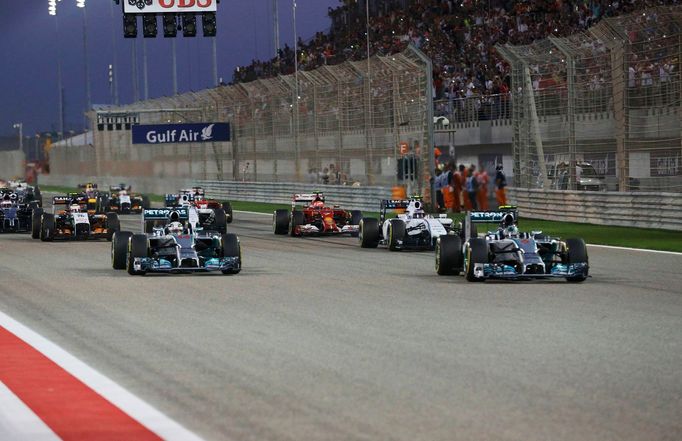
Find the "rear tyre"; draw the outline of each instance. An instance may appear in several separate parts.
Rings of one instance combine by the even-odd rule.
[[[233,219],[233,209],[231,205],[231,203],[226,201],[222,203],[222,207],[225,212],[227,220],[227,223],[232,223]]]
[[[221,208],[214,209],[214,221],[212,229],[224,235],[227,231],[227,219],[225,211]]]
[[[147,236],[144,234],[132,234],[128,243],[128,248],[126,264],[127,272],[131,275],[145,275],[146,271],[141,270],[139,271],[135,270],[134,265],[135,258],[146,258],[149,254],[149,246]]]
[[[114,233],[112,240],[112,244],[111,257],[113,269],[118,270],[126,269],[127,256],[130,239],[134,233],[125,231],[118,231]]]
[[[461,239],[457,236],[449,235],[444,236],[440,236],[436,243],[435,256],[435,268],[438,275],[457,275],[462,271],[463,263],[463,255]]]
[[[38,206],[41,207],[42,207],[42,195],[40,190],[39,187],[35,187],[34,192],[34,200],[38,202]]]
[[[284,235],[288,233],[289,225],[289,215],[288,210],[284,209],[279,209],[274,212],[273,217],[273,226],[274,234],[279,235]]]
[[[397,242],[403,240],[405,236],[406,232],[406,227],[404,221],[400,219],[392,219],[389,221],[388,232],[388,246],[389,250],[394,251],[401,251],[401,245]]]
[[[466,250],[466,256],[465,271],[466,279],[471,282],[481,282],[486,279],[483,277],[477,277],[474,272],[475,264],[482,264],[489,263],[489,258],[488,245],[485,239],[481,238],[474,238],[469,241]]]
[[[292,211],[289,232],[292,237],[297,237],[302,235],[300,231],[297,227],[305,224],[305,214],[301,211],[296,210]]]
[[[571,238],[566,240],[567,253],[566,258],[566,263],[571,264],[583,263],[588,264],[588,256],[586,246],[584,240],[579,238]],[[573,283],[579,283],[585,281],[587,277],[587,272],[583,275],[572,277],[567,277],[566,280]]]
[[[362,220],[362,212],[359,210],[352,210],[351,213],[351,219],[350,224],[353,225],[359,225],[361,220]],[[358,237],[360,233],[352,233],[351,236],[354,237]]]
[[[381,233],[378,219],[374,218],[363,218],[359,223],[359,237],[361,248],[377,248],[381,238]]]
[[[239,257],[239,268],[229,270],[221,271],[225,274],[238,274],[241,270],[241,248],[239,240],[236,234],[224,234],[221,239],[222,245],[222,253],[223,257]]]
[[[110,201],[108,196],[100,195],[97,200],[97,205],[96,212],[99,213],[107,213],[110,209]]]
[[[148,196],[144,195],[142,197],[142,208],[145,209],[149,209],[151,206],[150,201]]]
[[[32,212],[31,222],[32,220],[31,229],[31,237],[34,239],[40,239],[41,222],[41,218],[43,213],[43,208],[35,208]]]
[[[53,214],[43,213],[41,217],[40,226],[40,237],[41,241],[46,242],[53,241],[55,232],[55,218]]]
[[[106,237],[107,241],[112,241],[113,236],[116,232],[120,231],[120,221],[117,213],[107,213],[107,230]]]

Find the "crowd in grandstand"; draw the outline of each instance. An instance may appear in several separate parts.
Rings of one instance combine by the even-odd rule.
[[[377,0],[371,3],[373,14],[369,21],[370,53],[385,55],[402,51],[410,42],[424,51],[434,62],[435,98],[449,100],[477,95],[485,102],[493,97],[508,94],[510,87],[510,69],[493,47],[498,43],[527,44],[550,36],[565,37],[585,30],[604,18],[647,9],[655,6],[677,4],[681,0],[421,0]],[[326,33],[320,32],[307,42],[299,39],[298,69],[311,70],[326,64],[336,64],[348,60],[359,60],[366,57],[366,22],[363,3],[355,0],[341,0],[342,5],[330,11],[330,16],[343,24]],[[294,50],[286,45],[276,58],[266,61],[253,61],[250,66],[236,68],[234,75],[235,83],[293,73],[295,64]],[[647,85],[654,76],[664,81],[672,73],[672,62],[665,60],[655,65],[648,60],[634,60],[630,68],[630,84]],[[585,72],[590,78],[593,88],[599,88],[604,79],[593,72]],[[498,100],[496,108],[504,109]],[[536,78],[535,88],[541,86]]]

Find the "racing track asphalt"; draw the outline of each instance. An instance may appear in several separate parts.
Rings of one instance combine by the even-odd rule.
[[[352,238],[292,238],[272,235],[268,216],[238,213],[230,229],[241,237],[245,267],[240,275],[160,276],[133,277],[110,269],[109,242],[43,244],[24,235],[0,236],[0,310],[31,327],[206,439],[270,440],[682,440],[682,256],[589,248],[593,278],[579,285],[558,281],[466,283],[462,278],[436,276],[431,253],[362,250]],[[123,222],[125,228],[139,228],[139,218],[131,216]]]

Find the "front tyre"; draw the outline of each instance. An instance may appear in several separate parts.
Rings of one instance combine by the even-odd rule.
[[[40,240],[44,242],[49,242],[53,241],[55,232],[55,218],[53,214],[47,213],[43,213],[41,217],[40,226]]]
[[[233,209],[231,205],[231,203],[226,201],[222,203],[222,207],[226,215],[227,223],[232,223],[233,221]]]
[[[583,239],[577,238],[571,238],[566,240],[566,246],[567,250],[566,255],[566,263],[570,265],[573,264],[579,264],[583,263],[587,265],[589,261],[586,245]],[[587,267],[584,273],[580,275],[566,278],[567,282],[578,283],[586,280],[588,273]]]
[[[141,270],[135,270],[134,263],[136,258],[145,258],[149,256],[149,245],[147,236],[144,234],[133,234],[128,243],[127,263],[126,266],[127,272],[131,275],[145,275],[147,271]]]
[[[402,245],[400,242],[404,240],[406,233],[406,229],[405,222],[400,219],[391,219],[389,222],[388,230],[387,234],[388,238],[388,247],[390,251],[399,251],[402,249]]]
[[[350,225],[359,225],[362,219],[362,212],[359,210],[352,210],[351,212],[351,216]],[[354,237],[359,237],[359,233],[352,233],[351,236]]]
[[[120,222],[118,214],[111,212],[106,214],[107,219],[107,223],[106,227],[107,229],[106,237],[107,241],[112,241],[113,236],[116,232],[120,231]]]
[[[222,271],[224,275],[225,274],[238,274],[241,270],[241,261],[242,259],[240,242],[236,234],[223,234],[221,239],[222,247],[222,253],[223,257],[239,257],[239,266],[238,268]]]
[[[41,222],[41,218],[43,213],[43,208],[36,208],[32,211],[31,222],[32,220],[31,227],[31,237],[34,239],[40,239]]]
[[[475,274],[475,264],[484,264],[489,263],[489,258],[488,245],[485,239],[481,238],[472,238],[468,243],[465,252],[466,259],[465,266],[465,271],[466,279],[470,282],[480,282],[485,281],[485,277],[480,277]]]
[[[305,225],[306,221],[304,213],[302,211],[294,210],[291,215],[291,219],[289,228],[289,232],[292,237],[298,237],[302,235],[300,228],[300,226]]]

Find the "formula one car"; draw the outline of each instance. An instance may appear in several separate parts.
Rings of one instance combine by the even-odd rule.
[[[34,210],[39,208],[38,202],[29,198],[28,203],[26,200],[26,193],[20,193],[10,188],[0,188],[0,233],[27,233],[31,231],[32,214]]]
[[[442,236],[437,243],[435,261],[436,272],[440,275],[464,274],[468,281],[477,282],[489,279],[503,279],[520,280],[546,278],[564,278],[570,282],[583,282],[588,277],[589,269],[588,255],[584,240],[577,238],[564,240],[547,236],[538,231],[529,233],[518,232],[518,212],[515,207],[502,207],[496,211],[468,213],[465,222],[464,240],[458,236]],[[487,232],[483,238],[471,233],[475,224],[491,222],[499,223],[497,230]]]
[[[33,210],[32,223],[32,237],[47,242],[55,240],[82,240],[105,239],[111,242],[113,233],[120,230],[120,222],[116,213],[92,214],[88,213],[88,198],[84,196],[67,195],[53,197],[53,213],[46,213],[39,209]]]
[[[32,186],[21,180],[12,180],[7,182],[6,188],[12,190],[22,199],[24,203],[37,202],[38,206],[42,208],[42,197],[40,189],[36,186]]]
[[[143,210],[151,207],[149,199],[146,195],[132,193],[131,187],[124,184],[120,184],[115,186],[110,186],[108,195],[101,195],[100,199],[100,203],[102,207],[101,211],[107,211],[116,212],[120,214],[132,214],[130,213],[140,214]]]
[[[79,184],[77,188],[83,191],[70,193],[68,195],[73,198],[84,198],[86,201],[87,206],[85,208],[88,214],[95,214],[97,213],[102,214],[107,212],[107,202],[109,197],[109,193],[100,191],[97,184],[91,183],[87,183],[83,184]]]
[[[444,214],[438,217],[434,217],[425,213],[420,197],[406,200],[382,200],[380,207],[380,219],[372,218],[363,218],[360,224],[360,243],[362,248],[376,248],[379,244],[386,245],[390,251],[399,251],[404,249],[425,250],[433,250],[437,239],[443,235],[454,234],[453,227],[453,221]],[[387,218],[388,209],[405,210],[403,214],[399,214],[394,218]]]
[[[232,213],[232,204],[226,201],[222,202],[214,199],[207,199],[205,190],[200,187],[191,187],[193,188],[182,189],[179,193],[173,194],[167,194],[165,197],[165,207],[175,207],[191,205],[197,208],[201,215],[210,215],[212,210],[220,219],[220,210],[225,213],[225,223],[231,223],[234,217]]]
[[[324,195],[319,192],[309,194],[293,194],[291,215],[287,209],[279,209],[274,212],[273,219],[273,225],[274,233],[280,235],[289,234],[294,237],[306,235],[328,235],[349,234],[354,237],[358,237],[360,220],[363,218],[360,210],[345,210],[338,207],[326,205]]]
[[[143,211],[143,231],[151,232],[147,234],[134,234],[130,232],[116,232],[112,242],[112,265],[114,269],[126,269],[130,275],[143,275],[147,273],[186,273],[220,271],[224,274],[238,274],[241,270],[241,249],[239,240],[236,235],[208,231],[204,231],[191,221],[190,207],[180,207],[176,208],[148,209]]]

